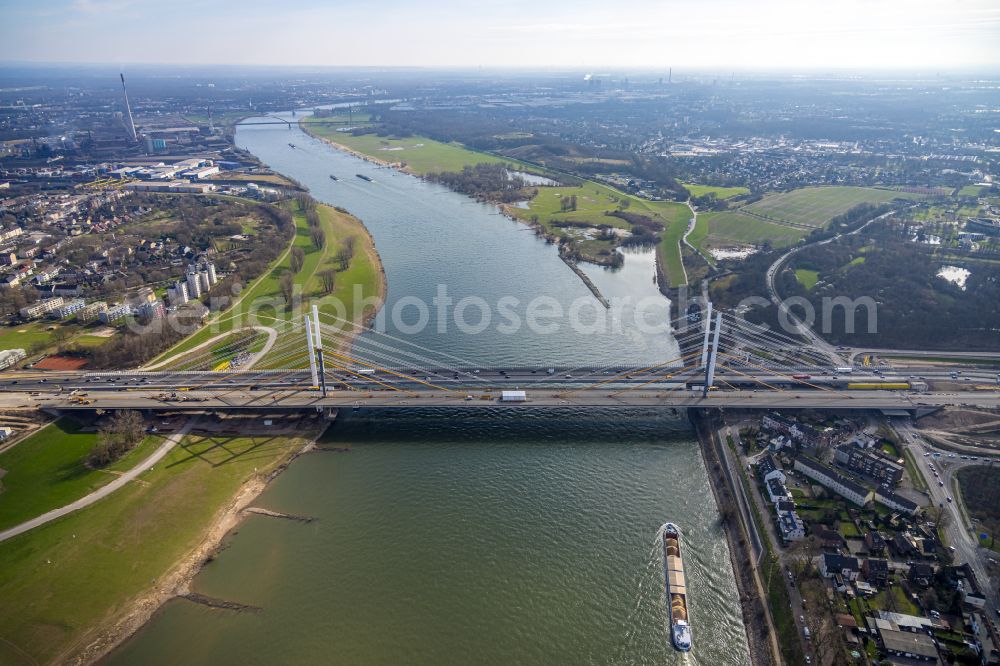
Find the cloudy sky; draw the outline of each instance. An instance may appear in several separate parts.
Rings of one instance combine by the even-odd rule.
[[[727,69],[768,68],[961,69],[996,70],[1000,65],[1000,0],[500,0],[288,0],[0,0],[0,61],[36,61],[124,63],[174,63],[366,66],[488,66],[597,68],[602,67],[719,67]]]

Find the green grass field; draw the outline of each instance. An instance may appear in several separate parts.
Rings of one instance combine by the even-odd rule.
[[[368,134],[356,136],[345,132],[339,132],[332,126],[314,126],[306,124],[306,131],[321,138],[325,138],[368,156],[391,163],[404,162],[407,170],[418,175],[440,172],[450,172],[461,171],[464,166],[470,166],[480,163],[503,163],[514,161],[499,158],[488,154],[470,150],[456,143],[445,143],[418,136],[403,138],[380,137],[374,134]]]
[[[794,244],[807,235],[807,230],[766,221],[735,211],[717,212],[699,214],[698,222],[695,231],[689,239],[696,247],[703,248],[734,244],[760,244],[767,240],[775,247],[784,247]],[[698,228],[702,224],[706,225],[703,231]],[[695,243],[696,238],[699,242]]]
[[[795,274],[797,281],[807,290],[812,290],[818,281],[819,277],[819,272],[814,270],[804,269],[796,269]]]
[[[40,349],[54,343],[61,329],[69,338],[80,329],[74,324],[66,324],[47,319],[41,319],[21,325],[0,327],[0,349],[9,349],[22,348],[27,351]]]
[[[835,217],[862,203],[878,204],[888,202],[895,198],[918,199],[922,196],[895,191],[871,188],[842,186],[829,186],[827,187],[807,187],[786,192],[767,195],[762,200],[746,206],[744,210],[778,221],[783,221],[815,228],[824,227]]]
[[[980,186],[974,185],[965,185],[957,192],[957,196],[962,197],[978,197],[981,193],[984,188]]]
[[[154,585],[200,543],[216,516],[244,482],[255,476],[262,478],[304,444],[302,439],[291,437],[190,437],[138,480],[96,504],[0,544],[0,650],[0,664],[67,663],[68,654],[90,643],[100,628],[109,626],[128,608],[128,604]]]
[[[127,470],[152,452],[160,441],[159,437],[149,437],[116,463],[103,470],[96,470],[85,466],[86,459],[97,440],[97,434],[93,432],[81,432],[79,423],[64,417],[25,439],[0,455],[0,468],[6,472],[0,480],[0,529],[6,529],[69,503],[110,482],[114,477],[113,472]]]
[[[748,193],[750,189],[743,187],[726,187],[690,184],[686,183],[683,185],[692,197],[700,197],[712,193],[714,193],[718,199],[728,199],[739,195]]]

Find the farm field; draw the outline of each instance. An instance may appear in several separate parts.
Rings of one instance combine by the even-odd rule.
[[[736,244],[760,244],[768,240],[774,247],[782,247],[791,245],[807,235],[807,230],[766,221],[735,211],[726,211],[700,214],[695,231],[689,239],[698,249]],[[698,228],[704,223],[704,228]]]
[[[714,193],[718,199],[726,199],[743,194],[749,193],[748,189],[744,187],[730,187],[712,186],[692,184],[686,183],[683,185],[692,197],[699,197]]]
[[[882,189],[844,186],[831,186],[827,187],[807,187],[786,192],[767,195],[762,200],[746,206],[743,210],[777,221],[817,228],[826,226],[831,219],[846,212],[851,208],[862,203],[881,204],[896,198],[919,199],[920,195]]]

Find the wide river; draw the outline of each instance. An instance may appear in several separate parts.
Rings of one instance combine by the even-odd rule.
[[[262,608],[256,613],[215,610],[183,600],[170,601],[141,631],[107,660],[118,664],[319,663],[342,664],[747,664],[749,659],[728,552],[700,453],[683,412],[634,410],[497,410],[468,412],[441,410],[349,414],[333,426],[317,451],[297,459],[259,498],[255,505],[317,519],[308,523],[251,515],[193,582],[194,591]],[[367,334],[365,341],[410,348],[449,365],[609,365],[663,361],[677,355],[672,333],[653,329],[666,318],[667,304],[656,290],[651,252],[630,253],[622,271],[584,268],[607,298],[631,298],[601,325],[593,295],[548,245],[495,210],[444,189],[339,152],[295,129],[240,127],[235,140],[277,171],[298,179],[321,201],[344,207],[364,221],[375,238],[389,281],[384,333]],[[533,298],[545,296],[569,317],[553,317],[555,332],[492,324],[476,334],[461,331],[452,317],[417,331],[418,300],[430,306],[442,287],[453,300],[479,296],[499,321],[499,298],[517,299],[511,310],[523,321]],[[679,654],[669,646],[658,530],[667,519],[682,525],[695,645],[690,655]],[[574,306],[579,316],[584,325],[571,323]]]

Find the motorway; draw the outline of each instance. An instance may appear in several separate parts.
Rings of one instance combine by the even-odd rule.
[[[63,410],[130,409],[169,411],[223,410],[228,411],[296,411],[351,407],[382,408],[443,407],[479,408],[496,406],[500,401],[500,391],[481,388],[451,390],[422,387],[418,389],[330,390],[325,398],[318,390],[296,388],[252,391],[236,388],[224,390],[193,390],[170,393],[150,388],[137,387],[117,390],[88,391],[85,397],[62,391],[0,392],[0,408],[43,408]],[[703,397],[701,391],[649,387],[624,391],[618,388],[559,389],[550,387],[527,390],[526,401],[501,403],[518,408],[575,406],[596,407],[647,407],[768,409],[795,408],[867,410],[915,410],[958,404],[989,408],[1000,408],[1000,392],[913,393],[898,391],[861,390],[856,391],[782,390],[713,390]]]
[[[489,388],[527,389],[531,387],[582,388],[596,385],[619,389],[650,386],[671,387],[703,383],[703,372],[697,368],[666,364],[652,367],[462,368],[381,368],[354,366],[326,367],[327,386],[368,390],[391,387],[401,389],[434,387],[473,391]],[[142,370],[107,372],[20,371],[0,373],[0,391],[103,390],[144,389],[170,391],[183,389],[222,390],[245,388],[253,390],[307,388],[312,383],[309,370],[243,370],[234,371],[164,371]],[[908,366],[906,375],[887,368],[857,369],[845,374],[804,366],[775,369],[718,367],[716,374],[716,388],[752,388],[843,389],[851,383],[930,381],[943,380],[975,387],[1000,388],[995,370],[975,366],[965,369],[929,365]]]

